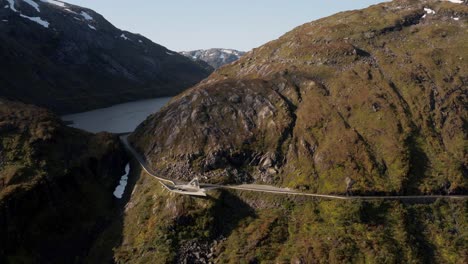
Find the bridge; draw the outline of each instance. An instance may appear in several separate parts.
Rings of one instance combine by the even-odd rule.
[[[232,185],[224,185],[200,183],[197,177],[187,184],[156,175],[148,165],[146,161],[131,145],[128,140],[128,134],[125,135],[120,135],[120,138],[124,146],[140,164],[147,174],[160,181],[164,188],[171,192],[184,195],[198,196],[200,197],[207,196],[205,192],[216,189],[227,189],[258,192],[277,194],[314,197],[318,198],[347,200],[406,200],[429,199],[467,199],[468,195],[399,195],[387,196],[383,195],[377,196],[359,196],[331,195],[311,193],[302,192],[297,190],[293,190],[289,188],[281,188],[269,185],[250,184]]]

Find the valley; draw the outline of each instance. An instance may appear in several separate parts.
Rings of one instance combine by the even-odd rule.
[[[130,6],[120,2],[94,1],[95,10],[79,6],[84,1],[20,0],[0,0],[0,121],[0,263],[211,263],[289,263],[293,264],[338,263],[468,263],[468,1],[416,0],[371,1],[370,7],[355,9],[363,3],[340,3],[340,12],[324,17],[325,11],[299,1],[292,6],[270,2],[229,5],[202,3],[182,5],[141,1]],[[247,32],[263,29],[242,40],[243,44],[303,14],[310,21],[270,38],[246,53],[232,48],[237,41],[237,27]],[[152,38],[115,27],[114,23],[144,30]],[[205,20],[208,24],[194,28],[190,25]],[[319,3],[328,9],[338,3]],[[155,43],[169,43],[181,50]],[[172,23],[157,24],[163,18]],[[239,5],[250,8],[236,11]],[[315,11],[320,18],[311,20]]]
[[[153,113],[159,111],[172,98],[168,97],[158,98],[125,103],[108,107],[85,112],[62,116],[62,118],[65,122],[70,123],[70,126],[94,133],[102,132],[117,133],[117,134],[124,133],[133,132],[137,126]]]

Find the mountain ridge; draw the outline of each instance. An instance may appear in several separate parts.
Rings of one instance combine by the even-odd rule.
[[[204,50],[202,49],[190,51],[182,51],[179,53],[195,61],[199,60],[204,61],[210,65],[215,69],[217,69],[227,64],[229,64],[241,58],[246,52],[230,49],[214,48]]]
[[[0,53],[2,59],[0,75],[0,96],[8,99],[19,100],[50,108],[60,113],[77,112],[128,101],[151,97],[173,96],[211,74],[209,69],[155,43],[141,35],[118,29],[99,14],[89,9],[57,1],[21,0],[1,0],[6,8],[0,9],[1,31],[0,38],[3,44]]]

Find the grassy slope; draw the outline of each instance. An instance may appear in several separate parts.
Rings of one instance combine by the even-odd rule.
[[[440,201],[424,203],[403,203],[394,201],[378,202],[334,201],[241,192],[212,192],[207,199],[194,198],[171,194],[166,191],[151,177],[143,173],[136,185],[130,201],[125,210],[122,244],[116,248],[114,258],[117,263],[183,263],[184,259],[194,264],[197,255],[206,260],[210,259],[216,263],[461,263],[467,262],[468,228],[467,224],[468,206],[467,201]]]
[[[174,177],[187,179],[196,175],[206,177],[213,182],[253,181],[271,183],[323,193],[429,193],[464,192],[468,189],[467,170],[467,137],[466,122],[468,118],[466,92],[468,61],[466,28],[468,9],[466,5],[432,1],[395,1],[356,11],[344,12],[300,26],[282,37],[248,53],[240,61],[219,70],[199,85],[174,99],[170,105],[143,123],[134,134],[133,141],[161,173]],[[436,14],[424,16],[423,6],[435,9]],[[354,182],[352,188],[347,188],[347,181]]]
[[[467,192],[466,90],[467,74],[467,6],[435,1],[394,1],[358,11],[345,12],[304,25],[248,54],[238,62],[221,69],[197,86],[174,99],[170,105],[144,122],[132,137],[133,141],[162,174],[176,178],[189,178],[198,174],[215,183],[250,180],[273,183],[323,193],[346,193],[346,176],[355,182],[350,191],[357,193],[428,193]],[[218,263],[467,263],[467,225],[468,201],[387,202],[357,202],[317,200],[241,192],[213,192],[207,200],[169,194],[152,178],[143,173],[126,208],[123,225],[123,239],[114,256],[117,263],[184,263],[196,263],[197,256]],[[436,15],[423,17],[424,7],[435,9]]]

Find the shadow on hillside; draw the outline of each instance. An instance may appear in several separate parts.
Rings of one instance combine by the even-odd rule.
[[[405,226],[406,231],[409,235],[408,238],[415,251],[418,255],[419,259],[421,259],[423,263],[432,263],[435,258],[435,246],[430,242],[431,240],[426,234],[426,227],[421,219],[421,217],[418,213],[413,207],[409,207],[407,213],[405,221],[406,225]]]
[[[115,254],[114,250],[123,244],[124,232],[125,206],[129,202],[135,187],[142,177],[142,169],[136,160],[132,160],[130,173],[128,183],[123,197],[119,200],[116,199],[116,210],[112,216],[111,221],[103,229],[89,252],[85,262],[88,263],[114,263]],[[242,220],[249,217],[256,217],[255,210],[249,205],[234,194],[228,191],[223,190],[219,190],[219,193],[215,197],[209,196],[205,198],[190,198],[193,199],[207,199],[214,204],[203,214],[213,217],[212,225],[209,227],[211,235],[210,240],[217,240],[229,236]],[[196,223],[176,223],[182,227],[185,227]]]
[[[427,155],[422,148],[418,140],[418,134],[409,137],[405,142],[407,146],[410,153],[410,169],[409,174],[410,178],[406,184],[406,190],[405,190],[407,194],[413,193],[417,193],[419,188],[418,187],[423,180],[426,174],[429,167],[429,159]]]
[[[120,246],[123,242],[124,221],[125,209],[126,204],[130,201],[131,196],[135,186],[141,177],[142,171],[141,166],[133,158],[130,162],[130,171],[127,185],[122,199],[115,199],[116,208],[113,214],[109,220],[108,225],[104,228],[91,249],[86,259],[85,263],[114,263],[114,249]]]
[[[239,224],[241,220],[249,217],[256,218],[255,210],[248,204],[243,201],[237,196],[226,190],[222,190],[220,196],[216,200],[215,206],[212,207],[212,213],[215,217],[214,224],[212,228],[212,233],[217,237],[228,237],[232,232]]]

